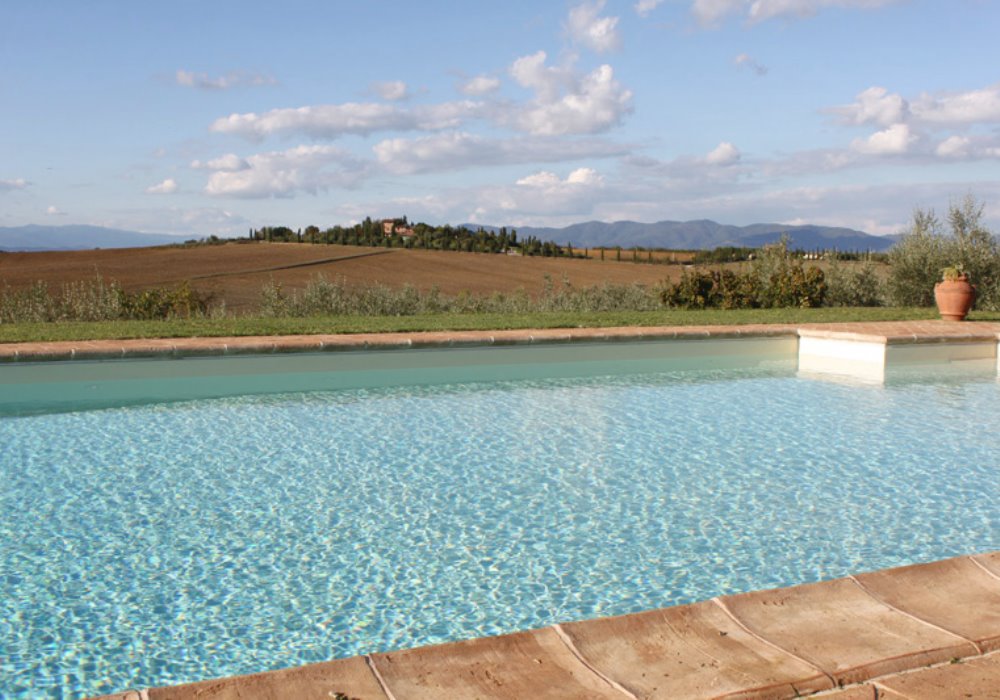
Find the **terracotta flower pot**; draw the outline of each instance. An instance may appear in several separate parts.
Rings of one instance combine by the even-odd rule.
[[[970,284],[966,275],[961,275],[956,280],[945,280],[936,284],[934,289],[936,305],[943,320],[963,321],[975,301],[975,288]]]

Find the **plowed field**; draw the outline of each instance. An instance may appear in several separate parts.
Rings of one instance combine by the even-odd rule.
[[[565,277],[577,288],[605,283],[626,284],[636,282],[651,286],[667,278],[678,280],[682,268],[678,265],[634,263],[630,261],[566,259],[433,251],[287,243],[260,243],[211,246],[143,248],[21,253],[0,253],[0,285],[22,288],[42,280],[54,288],[64,283],[101,277],[106,281],[117,280],[128,292],[156,287],[173,287],[187,281],[200,292],[211,294],[215,300],[224,300],[228,309],[235,311],[251,310],[258,303],[262,286],[272,279],[287,290],[303,288],[310,279],[320,274],[331,280],[341,278],[351,285],[380,283],[397,288],[408,284],[425,291],[435,286],[448,295],[466,291],[477,294],[523,290],[536,295],[543,287],[546,274],[558,285]]]

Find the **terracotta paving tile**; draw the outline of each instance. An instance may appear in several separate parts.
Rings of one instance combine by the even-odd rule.
[[[533,631],[374,655],[372,659],[388,690],[398,700],[440,700],[444,698],[462,698],[497,699],[524,698],[552,700],[576,700],[583,698],[622,700],[629,696],[603,680],[574,656],[552,627]]]
[[[173,356],[209,355],[227,353],[316,351],[346,349],[352,350],[465,345],[520,344],[545,342],[600,341],[627,341],[640,339],[766,337],[801,334],[824,337],[837,337],[891,343],[923,343],[995,339],[1000,336],[1000,324],[976,322],[904,321],[892,322],[821,324],[753,324],[730,326],[677,326],[539,329],[351,334],[319,334],[307,336],[258,336],[211,338],[149,339],[107,341],[74,341],[43,343],[0,343],[0,361],[23,360],[56,360],[82,358],[143,357],[163,354]]]
[[[992,576],[965,556],[931,563],[861,574],[854,577],[874,596],[894,607],[975,642],[983,652],[1000,649],[1000,580]]]
[[[875,685],[882,691],[893,692],[908,700],[949,700],[953,699],[1000,700],[1000,656],[993,654],[946,665],[899,674],[875,680]],[[891,698],[898,697],[885,693],[884,697]]]
[[[996,577],[1000,578],[1000,551],[995,551],[997,552],[986,553],[973,556],[972,559]]]
[[[723,697],[786,698],[833,687],[831,680],[817,669],[761,641],[745,631],[714,602],[699,603],[630,615],[566,624],[561,626],[585,661],[641,698],[657,699]]]
[[[829,692],[822,693],[815,696],[815,700],[882,700],[874,686],[867,683],[863,685],[857,685]]]
[[[756,634],[822,668],[841,685],[863,681],[871,677],[978,653],[974,645],[958,637],[916,620],[874,599],[850,578],[782,589],[754,592],[719,599],[740,621]]]
[[[338,693],[351,699],[378,700],[389,700],[363,657],[344,659],[277,671],[218,679],[171,687],[155,688],[148,691],[149,700],[250,700],[334,700]]]

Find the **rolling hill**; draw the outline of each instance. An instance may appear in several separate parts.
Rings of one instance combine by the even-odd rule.
[[[790,237],[792,247],[808,250],[821,249],[835,249],[843,251],[886,251],[899,236],[875,236],[853,229],[812,225],[754,224],[746,226],[725,225],[709,220],[667,221],[644,223],[630,221],[608,222],[593,221],[575,224],[562,228],[514,227],[522,239],[529,236],[562,244],[570,243],[575,247],[640,247],[682,250],[710,249],[722,246],[738,246],[755,247],[778,240],[783,233]],[[187,237],[147,233],[83,225],[55,226],[28,225],[17,227],[0,227],[0,251],[42,251],[145,247],[182,242]],[[480,228],[479,224],[462,224],[473,230]],[[500,227],[482,226],[486,230],[498,231]]]
[[[542,240],[551,240],[561,244],[571,243],[575,247],[635,247],[679,249],[710,249],[722,246],[737,246],[756,247],[778,240],[783,233],[791,238],[791,247],[808,250],[819,249],[835,249],[843,251],[886,251],[899,237],[874,236],[854,229],[813,225],[755,224],[742,227],[722,224],[709,220],[686,221],[663,221],[649,224],[627,221],[609,223],[594,221],[571,225],[563,228],[516,227],[519,237],[533,236]],[[465,224],[474,230],[479,225]],[[483,226],[489,230],[499,229]]]
[[[28,225],[17,227],[0,227],[0,250],[13,251],[35,251],[78,250],[98,248],[121,248],[154,246],[182,242],[185,237],[163,234],[152,234],[94,226],[78,225],[54,226]]]

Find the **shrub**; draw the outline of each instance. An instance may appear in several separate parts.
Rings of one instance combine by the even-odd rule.
[[[934,302],[933,289],[945,267],[960,266],[969,274],[970,280],[977,288],[976,308],[995,310],[1000,308],[1000,247],[995,236],[982,225],[983,205],[970,195],[958,203],[951,203],[947,217],[948,231],[932,210],[916,210],[909,228],[901,239],[890,251],[889,297],[893,304],[903,306],[932,306]]]
[[[826,277],[827,287],[825,302],[827,306],[840,307],[872,307],[885,305],[885,285],[879,275],[875,263],[869,259],[858,265],[844,265],[838,257],[834,257],[831,261]]]
[[[659,297],[666,306],[689,308],[703,308],[718,307],[730,309],[745,308],[815,307],[823,305],[827,289],[824,273],[815,266],[804,268],[801,260],[792,256],[788,250],[788,239],[784,236],[780,242],[764,247],[747,268],[738,273],[729,270],[709,271],[703,269],[691,271],[685,270],[680,281],[664,290]]]
[[[264,316],[293,316],[298,317],[332,315],[395,316],[442,313],[526,313],[534,311],[604,311],[653,310],[659,307],[657,293],[639,285],[621,285],[607,284],[577,289],[565,277],[558,287],[547,276],[540,296],[533,298],[522,289],[509,293],[495,292],[489,295],[477,295],[466,291],[453,296],[444,295],[435,287],[425,293],[409,285],[396,289],[380,284],[350,287],[342,280],[331,282],[320,276],[309,281],[302,292],[286,292],[276,282],[270,282],[261,289],[260,313]]]
[[[134,293],[126,292],[116,280],[106,284],[100,276],[92,280],[67,283],[61,286],[58,292],[52,292],[44,282],[38,282],[24,290],[13,290],[7,285],[0,292],[0,323],[71,321],[99,321],[133,319],[153,320],[180,317],[195,317],[207,315],[211,299],[194,290],[186,283],[175,289],[156,288]]]

